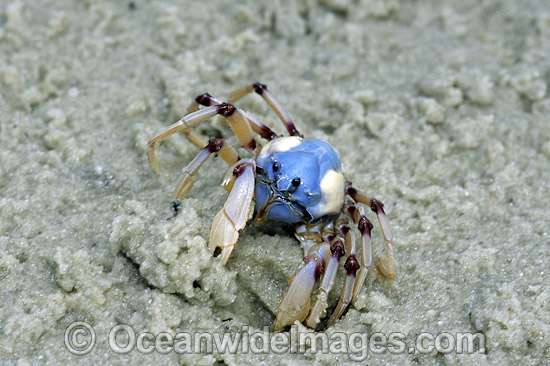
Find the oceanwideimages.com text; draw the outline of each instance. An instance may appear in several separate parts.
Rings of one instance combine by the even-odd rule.
[[[242,326],[239,332],[193,332],[161,332],[156,334],[146,331],[136,332],[130,325],[120,324],[113,327],[107,336],[109,347],[116,354],[126,354],[132,352],[170,354],[226,353],[283,354],[287,353],[296,354],[347,354],[353,362],[366,360],[369,353],[378,354],[389,353],[393,354],[408,353],[415,354],[448,353],[464,354],[485,353],[485,336],[481,333],[441,332],[437,334],[425,332],[409,337],[399,331],[387,334],[379,332],[368,333],[356,332],[349,333],[339,332],[324,332],[302,331],[296,325],[292,325],[289,332],[272,333],[267,326],[260,330],[254,330],[247,326]],[[92,351],[95,345],[97,337],[94,328],[86,322],[74,322],[66,329],[64,342],[67,349],[73,354],[84,355]]]

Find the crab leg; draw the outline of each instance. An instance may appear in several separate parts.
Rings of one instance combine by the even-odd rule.
[[[386,245],[386,261],[379,259],[377,261],[377,267],[381,274],[389,278],[396,278],[396,269],[395,248],[393,242],[389,221],[387,218],[383,209],[383,204],[375,198],[371,198],[349,185],[346,190],[348,195],[352,197],[354,201],[364,204],[370,207],[372,211],[376,213]]]
[[[253,137],[252,132],[253,131],[249,122],[243,112],[232,104],[228,103],[222,102],[212,97],[210,94],[207,93],[197,96],[188,108],[190,110],[198,109],[198,104],[208,106],[207,108],[191,113],[191,114],[210,109],[214,109],[218,112],[213,115],[219,114],[226,118],[230,126],[240,143],[242,147],[253,153],[256,151],[256,142]]]
[[[371,236],[372,224],[364,214],[364,211],[362,207],[357,208],[353,203],[351,199],[347,198],[342,211],[353,220],[361,233],[361,246],[362,248],[360,260],[360,266],[355,285],[354,284],[353,299],[360,290],[372,263],[371,244]]]
[[[222,249],[221,256],[221,260],[225,266],[237,241],[239,236],[238,231],[244,227],[248,219],[254,193],[255,176],[254,172],[255,168],[255,162],[251,159],[242,159],[230,168],[231,173],[230,177],[226,178],[223,183],[224,187],[231,187],[229,195],[223,207],[214,218],[212,225],[210,236],[209,247],[213,253],[218,246]]]
[[[278,307],[273,329],[274,332],[280,331],[286,326],[291,324],[297,320],[301,322],[305,319],[310,309],[310,300],[311,292],[316,281],[326,265],[330,251],[328,245],[326,243],[314,245],[311,249],[309,254],[304,259],[304,265],[300,271],[292,278],[292,282]]]
[[[289,115],[267,89],[266,85],[256,82],[257,83],[250,84],[235,90],[230,94],[228,101],[231,103],[233,103],[237,101],[253,91],[260,95],[273,110],[285,126],[285,127],[291,136],[302,136],[296,128],[294,124]]]
[[[157,143],[163,140],[174,133],[183,132],[190,141],[197,146],[202,148],[207,145],[203,138],[192,130],[192,128],[216,115],[221,114],[228,118],[226,115],[228,110],[235,109],[235,107],[225,104],[208,107],[201,110],[197,110],[183,117],[178,121],[168,127],[149,140],[147,150],[147,154],[150,165],[154,170],[158,172],[159,166],[155,151]],[[220,156],[229,164],[233,164],[237,155],[233,148],[226,144],[220,152]],[[188,109],[193,109],[192,104]]]
[[[147,154],[150,165],[154,170],[158,172],[159,166],[155,153],[156,143],[175,133],[186,131],[218,114],[218,107],[211,107],[191,113],[185,116],[165,129],[149,140],[147,150]]]
[[[269,141],[270,141],[278,137],[271,129],[260,122],[254,117],[243,111],[241,111],[245,117],[248,121],[253,131],[257,133],[263,138]]]
[[[202,149],[208,143],[202,137],[193,130],[189,129],[190,130],[186,130],[182,131],[190,142],[191,142],[196,146]],[[199,110],[199,105],[198,101],[201,96],[199,96],[188,106],[187,110],[187,114],[189,114],[195,112]],[[231,164],[233,163],[228,163]]]
[[[329,322],[329,326],[333,325],[337,319],[339,319],[353,299],[353,290],[355,285],[357,272],[360,266],[356,258],[355,249],[355,236],[348,226],[343,225],[338,228],[345,239],[346,249],[348,256],[344,265],[346,272],[346,277],[339,301],[336,308],[333,313]]]
[[[224,102],[220,100],[216,98],[215,98],[208,93],[203,93],[205,94],[198,95],[188,107],[187,112],[190,113],[199,110],[199,105],[208,106],[218,105],[223,103]]]
[[[252,134],[252,130],[250,125],[246,119],[243,113],[237,108],[231,104],[223,103],[218,106],[225,109],[222,114],[227,120],[231,128],[235,134],[240,143],[242,147],[253,153],[256,151],[257,144]]]
[[[240,111],[243,115],[248,121],[253,131],[257,133],[263,138],[269,141],[277,137],[277,136],[273,131],[253,117],[241,110]],[[199,105],[208,106],[222,104],[223,102],[213,97],[210,94],[206,93],[196,97],[194,101],[190,105],[188,108],[188,113],[198,110]],[[229,103],[233,103],[237,100],[232,100],[231,97]]]
[[[236,162],[239,158],[233,149],[227,149],[228,146],[224,144],[224,139],[211,139],[208,143],[190,163],[184,168],[173,194],[173,199],[180,200],[184,199],[192,187],[196,179],[196,175],[201,167],[211,154],[217,153],[227,161],[232,161]]]
[[[317,299],[306,321],[306,325],[314,330],[315,327],[326,314],[328,295],[334,283],[340,259],[344,254],[344,246],[341,239],[336,239],[330,248],[332,254],[329,260],[325,270],[319,292],[317,296]]]
[[[361,233],[361,248],[362,246],[360,261],[360,267],[357,276],[356,282],[354,286],[352,298],[354,298],[360,290],[362,286],[370,268],[372,263],[371,244],[371,231],[373,227],[370,222],[363,213],[361,208],[361,215],[359,219],[358,228]]]

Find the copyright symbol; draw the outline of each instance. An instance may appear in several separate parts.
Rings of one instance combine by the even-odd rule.
[[[91,325],[85,322],[80,321],[70,324],[66,329],[64,335],[64,341],[65,345],[69,352],[75,355],[79,355],[79,356],[88,354],[94,347],[96,342],[96,335],[94,330]]]

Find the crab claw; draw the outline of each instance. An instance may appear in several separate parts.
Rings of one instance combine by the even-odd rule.
[[[232,169],[232,178],[224,180],[224,185],[229,186],[232,184],[230,194],[223,207],[214,218],[210,235],[209,248],[213,253],[218,246],[222,249],[221,258],[224,265],[226,264],[237,241],[239,236],[238,231],[244,228],[248,219],[252,200],[254,193],[254,185],[255,179],[253,166],[247,163],[240,161]]]
[[[332,246],[331,249],[332,255],[331,255],[323,275],[322,281],[319,292],[317,296],[317,299],[309,316],[306,321],[306,325],[311,328],[314,329],[326,313],[326,309],[328,305],[328,294],[330,291],[334,282],[338,268],[339,262],[344,253],[343,243],[338,239]]]
[[[313,287],[318,276],[321,264],[321,260],[318,256],[314,255],[307,258],[308,261],[305,265],[294,277],[291,284],[278,307],[277,315],[275,320],[273,330],[275,332],[281,331],[285,326],[290,325],[296,321],[302,322],[308,314],[310,309],[310,297]]]
[[[222,248],[221,257],[223,264],[226,264],[238,239],[238,230],[229,218],[224,209],[222,208],[214,218],[211,230],[209,245],[209,249],[213,253],[217,247]]]

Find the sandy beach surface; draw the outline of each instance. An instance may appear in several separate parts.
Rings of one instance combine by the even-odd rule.
[[[46,364],[317,365],[377,364],[386,365],[550,365],[550,4],[546,1],[400,1],[396,0],[252,1],[59,1],[0,0],[0,364],[21,366]],[[329,330],[315,333],[299,324],[275,337],[270,331],[278,305],[304,255],[297,241],[286,227],[246,227],[226,267],[208,251],[209,226],[228,194],[220,185],[227,165],[219,158],[209,160],[200,171],[196,184],[175,215],[170,198],[182,169],[199,151],[181,135],[170,137],[159,146],[160,174],[151,169],[145,155],[148,138],[184,115],[191,100],[204,91],[223,99],[235,88],[257,81],[265,83],[306,137],[325,139],[339,151],[345,175],[359,188],[384,202],[397,247],[398,277],[389,281],[373,267],[347,313]],[[279,120],[258,95],[250,95],[237,104],[282,135],[285,131]],[[215,119],[196,128],[204,137],[225,137],[236,149],[239,144],[223,120]],[[367,210],[373,224],[373,257],[384,255],[384,242],[373,212]],[[237,351],[218,352],[215,342],[221,335],[240,337]],[[343,268],[329,299],[329,315],[337,303],[345,274]],[[329,342],[322,353],[303,340],[313,335]],[[205,337],[203,351],[183,347],[188,336],[195,342],[201,333]]]

